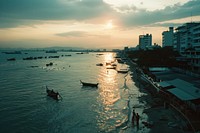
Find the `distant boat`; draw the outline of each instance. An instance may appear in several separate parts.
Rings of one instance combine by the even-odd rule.
[[[21,51],[12,51],[8,52],[4,52],[2,53],[9,54],[22,54]]]
[[[78,52],[80,53],[75,53],[78,54],[85,54],[82,52]]]
[[[85,86],[96,87],[98,87],[98,83],[90,83],[82,82],[80,79],[80,81],[84,87]]]
[[[46,51],[46,53],[57,53],[57,51],[55,50],[48,50],[50,51]]]
[[[33,57],[26,57],[28,58],[23,58],[23,60],[33,60],[35,58]]]
[[[48,65],[47,63],[46,66],[53,66],[53,63],[51,61]]]
[[[8,61],[15,61],[17,59],[13,58],[9,58],[9,59],[6,60]]]
[[[110,66],[106,66],[106,69],[116,69],[116,66],[108,65]]]
[[[120,58],[115,59],[118,61],[116,62],[123,64],[125,62]]]
[[[130,70],[126,69],[120,69],[116,71],[119,73],[126,73]]]
[[[49,56],[49,58],[59,58],[59,56]]]
[[[111,65],[111,62],[106,62],[106,66]]]
[[[99,63],[97,64],[95,65],[97,66],[103,66],[103,63]]]
[[[59,100],[59,98],[62,98],[58,92],[54,92],[53,88],[51,91],[46,85],[46,88],[47,96],[51,97],[56,100]]]

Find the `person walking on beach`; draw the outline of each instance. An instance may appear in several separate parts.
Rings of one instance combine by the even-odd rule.
[[[136,123],[138,130],[139,128],[139,119],[140,117],[138,113],[136,115]]]
[[[134,126],[134,121],[136,114],[135,115],[135,110],[133,108],[132,119],[132,123]]]

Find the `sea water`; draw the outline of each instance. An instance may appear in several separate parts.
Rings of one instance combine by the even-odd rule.
[[[27,51],[20,54],[10,54],[0,53],[0,132],[3,133],[85,133],[108,132],[126,132],[126,129],[130,120],[131,109],[130,98],[132,103],[135,99],[136,104],[137,102],[138,90],[131,78],[130,71],[126,74],[117,73],[117,71],[113,69],[106,69],[105,65],[106,63],[114,60],[115,53],[107,52],[103,53],[103,55],[97,53],[81,54],[71,52],[46,53],[43,51]],[[45,87],[47,86],[61,94],[62,100],[57,101],[47,96]],[[98,88],[84,87],[80,84],[80,80],[87,82],[99,83]],[[43,57],[42,59],[30,60],[23,60],[23,58],[32,57],[39,57],[39,56]],[[7,61],[8,58],[16,58],[16,61]],[[57,56],[57,55],[61,56],[58,58],[47,58],[50,56]],[[103,63],[105,66],[96,66],[97,63]],[[52,61],[53,66],[45,66]],[[118,64],[118,66],[123,67],[127,64]],[[64,56],[69,54],[72,56]]]

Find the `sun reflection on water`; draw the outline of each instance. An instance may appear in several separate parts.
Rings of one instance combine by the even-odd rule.
[[[99,93],[99,95],[97,99],[99,104],[98,107],[99,107],[97,110],[98,114],[97,119],[98,123],[98,127],[99,127],[101,131],[108,132],[114,130],[115,130],[116,126],[120,124],[122,122],[121,118],[125,116],[124,115],[120,109],[119,110],[118,106],[122,106],[122,103],[119,101],[121,97],[120,94],[120,89],[118,85],[117,72],[116,70],[112,69],[106,69],[106,67],[104,67],[100,73],[99,76],[99,81],[100,85],[98,89]],[[111,53],[106,53],[108,54],[104,54],[103,61],[104,63],[108,62],[112,62],[116,61],[114,59],[115,54]]]
[[[102,82],[102,86],[100,90],[100,96],[104,105],[111,105],[119,99],[120,97],[117,85],[116,77],[117,73],[115,70],[113,70],[109,69],[111,70],[106,70],[106,74],[104,70],[103,75],[101,78]],[[105,62],[112,62],[114,59],[114,54],[112,53],[107,53],[105,56]]]
[[[114,53],[107,53],[107,55],[106,53],[104,57],[106,58],[104,58],[105,62],[112,62],[114,59]]]

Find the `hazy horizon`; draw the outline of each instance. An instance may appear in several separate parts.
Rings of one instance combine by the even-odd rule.
[[[112,48],[135,47],[138,43],[139,35],[146,34],[152,34],[153,42],[161,45],[162,33],[163,31],[167,31],[169,26],[176,27],[188,22],[200,22],[200,15],[199,0],[180,0],[166,1],[156,0],[152,1],[142,0],[119,0],[48,0],[17,0],[13,1],[9,0],[0,0],[0,48],[39,48],[56,46],[65,47],[99,48],[114,49]]]

